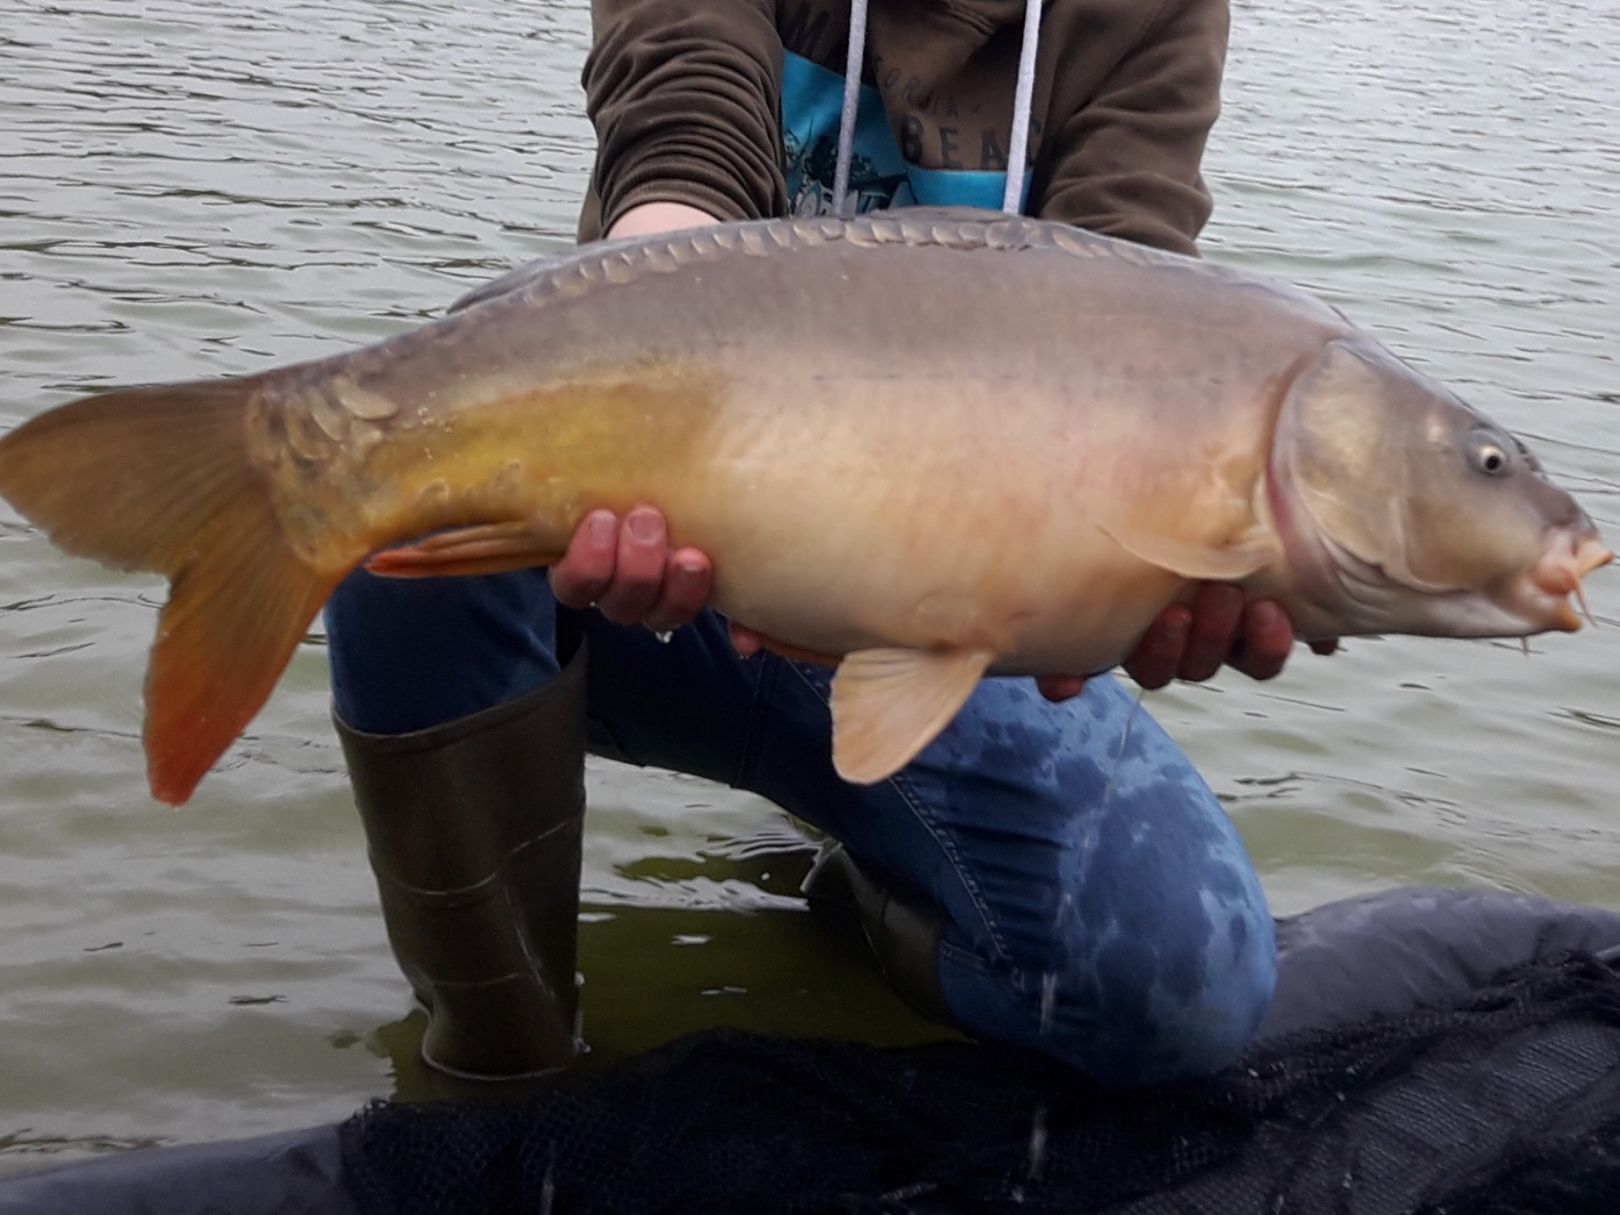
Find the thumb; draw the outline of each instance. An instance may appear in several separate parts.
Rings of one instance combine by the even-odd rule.
[[[761,635],[743,626],[733,623],[728,623],[728,634],[730,642],[739,656],[745,658],[754,656],[764,648],[764,643]]]
[[[1037,678],[1037,688],[1046,699],[1055,703],[1060,703],[1079,695],[1083,690],[1086,682],[1084,677],[1052,675]]]

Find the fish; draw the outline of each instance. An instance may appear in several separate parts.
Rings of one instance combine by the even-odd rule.
[[[859,217],[746,221],[574,248],[481,285],[425,325],[355,350],[251,374],[103,391],[43,412],[0,438],[0,494],[65,552],[168,579],[146,675],[143,738],[152,797],[181,805],[258,713],[327,597],[357,568],[393,578],[468,576],[555,563],[586,513],[652,504],[664,513],[673,543],[706,551],[713,565],[712,607],[784,652],[832,663],[830,761],[843,780],[873,784],[901,770],[947,726],[983,678],[1102,673],[1122,663],[1159,612],[1216,580],[1280,602],[1303,640],[1387,633],[1475,639],[1578,631],[1583,577],[1613,558],[1589,517],[1518,439],[1310,293],[1276,280],[1054,222],[986,212],[920,208]]]

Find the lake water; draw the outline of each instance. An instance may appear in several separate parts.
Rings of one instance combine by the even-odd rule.
[[[577,92],[589,7],[471,0],[327,0],[266,6],[231,0],[0,0],[0,429],[96,386],[242,372],[344,349],[428,319],[469,284],[568,242],[593,145]],[[140,686],[162,584],[68,560],[0,507],[0,1171],[142,1144],[235,1136],[343,1117],[373,1095],[452,1092],[414,1061],[422,1023],[387,949],[328,714],[321,638],[303,646],[269,706],[189,806],[171,811],[147,799],[139,744]],[[1407,5],[1236,2],[1225,108],[1207,162],[1218,203],[1205,254],[1312,287],[1530,441],[1613,537],[1620,534],[1620,110],[1614,89],[1620,17],[1608,0]],[[1259,686],[1237,675],[1149,695],[1147,704],[1198,761],[1241,828],[1279,913],[1392,884],[1430,883],[1528,891],[1619,908],[1620,574],[1593,577],[1590,602],[1607,629],[1517,644],[1357,640],[1331,660],[1301,652],[1281,679]],[[717,1023],[898,1042],[931,1036],[888,992],[857,943],[827,934],[793,896],[810,849],[771,806],[688,779],[593,763],[580,956],[593,1065]]]

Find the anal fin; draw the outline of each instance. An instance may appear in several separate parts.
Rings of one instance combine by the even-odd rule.
[[[408,579],[492,574],[555,564],[563,557],[554,544],[539,536],[524,522],[508,522],[461,528],[439,533],[412,545],[384,550],[373,555],[364,567],[370,572],[385,577]]]
[[[983,650],[929,651],[899,648],[885,648],[853,652],[841,662],[832,682],[833,756],[835,769],[842,778],[855,784],[873,784],[898,772],[939,735],[965,703],[992,662],[995,655]]]

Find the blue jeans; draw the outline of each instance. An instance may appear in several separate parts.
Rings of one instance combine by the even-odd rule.
[[[1029,679],[987,679],[946,732],[895,778],[867,788],[842,782],[830,761],[829,671],[767,654],[741,660],[730,647],[724,620],[710,611],[663,643],[649,632],[558,607],[540,570],[477,578],[404,581],[379,579],[360,571],[346,580],[326,608],[336,713],[349,725],[374,734],[411,731],[450,721],[531,691],[557,672],[558,621],[590,644],[587,690],[592,747],[642,765],[679,770],[757,793],[843,842],[855,859],[885,871],[938,906],[947,922],[937,956],[943,998],[964,1031],[1053,1055],[1107,1084],[1139,1084],[1215,1071],[1237,1058],[1260,1024],[1276,980],[1273,924],[1253,869],[1228,818],[1189,761],[1111,677],[1092,679],[1081,696],[1058,706],[1043,700]]]

